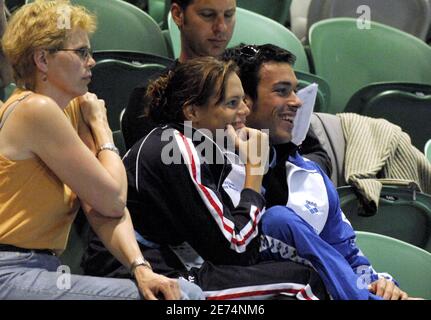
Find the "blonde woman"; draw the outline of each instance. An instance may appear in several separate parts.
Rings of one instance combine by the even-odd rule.
[[[4,50],[13,67],[18,90],[5,102],[0,111],[0,299],[155,299],[159,296],[169,299],[190,298],[201,298],[201,290],[188,282],[170,279],[152,272],[151,267],[143,258],[135,239],[129,214],[125,206],[127,194],[127,182],[123,164],[113,143],[112,134],[107,122],[104,102],[91,94],[86,94],[87,86],[91,79],[91,69],[95,63],[92,57],[88,35],[95,30],[95,18],[81,7],[70,5],[68,1],[55,1],[39,0],[20,8],[11,18],[2,41]],[[57,254],[65,249],[70,228],[81,202],[84,208],[89,222],[111,252],[125,265],[129,267],[136,281],[71,275],[70,285],[58,285],[57,271],[60,264]],[[68,105],[73,98],[84,95],[79,102]]]

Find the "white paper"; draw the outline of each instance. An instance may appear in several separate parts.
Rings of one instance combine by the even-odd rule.
[[[297,110],[296,116],[293,122],[294,126],[292,133],[292,142],[297,146],[301,145],[307,134],[310,124],[311,120],[311,116],[313,112],[318,90],[318,85],[315,83],[313,83],[308,86],[298,91],[297,95],[302,102],[302,106]]]

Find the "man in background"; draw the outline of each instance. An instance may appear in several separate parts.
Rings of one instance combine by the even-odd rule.
[[[236,0],[172,0],[171,9],[172,18],[180,30],[181,44],[181,50],[179,58],[174,61],[173,65],[167,68],[166,73],[177,64],[196,57],[208,56],[221,57],[233,35],[236,19]],[[147,83],[143,83],[132,92],[129,102],[122,119],[122,129],[127,150],[156,126],[147,118],[147,104],[146,93]],[[327,175],[331,177],[331,161],[328,155],[321,145],[314,132],[310,129],[300,149],[300,154],[317,163]],[[153,77],[159,77],[160,73]]]

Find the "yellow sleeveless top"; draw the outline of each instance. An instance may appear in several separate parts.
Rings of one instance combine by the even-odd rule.
[[[23,160],[10,160],[0,154],[0,244],[8,244],[23,248],[40,249],[50,249],[60,253],[65,249],[71,226],[79,206],[79,202],[75,194],[55,176],[53,172],[37,157]],[[75,98],[64,111],[75,129],[78,130],[78,124],[81,119],[79,106]],[[5,111],[3,107],[0,111],[0,118]]]

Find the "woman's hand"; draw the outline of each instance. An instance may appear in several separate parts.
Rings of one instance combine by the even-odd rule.
[[[269,152],[269,139],[267,134],[262,131],[245,127],[237,131],[231,125],[227,125],[227,134],[228,136],[234,144],[239,153],[241,159],[249,170],[251,175],[261,175],[265,174],[267,168]]]
[[[98,98],[95,94],[91,93],[87,93],[84,95],[79,97],[78,100],[80,107],[83,120],[88,125],[91,130],[94,141],[96,146],[96,151],[102,145],[106,143],[113,143],[113,139],[112,132],[109,126],[107,118],[107,112],[104,100]]]
[[[152,270],[145,266],[138,266],[135,270],[134,275],[138,285],[140,291],[146,300],[157,300],[161,293],[165,300],[179,300],[181,297],[181,293],[177,279],[171,279],[159,274],[154,273]]]
[[[84,95],[79,97],[78,99],[80,106],[82,115],[85,122],[91,127],[95,123],[107,123],[107,111],[105,105],[105,101],[99,98],[95,94],[91,93],[87,93]]]
[[[266,172],[268,166],[269,146],[269,139],[267,134],[255,129],[245,127],[237,131],[229,124],[227,127],[227,137],[234,145],[239,154],[241,160],[245,165],[245,175],[244,189],[251,189],[260,194],[263,176]]]

